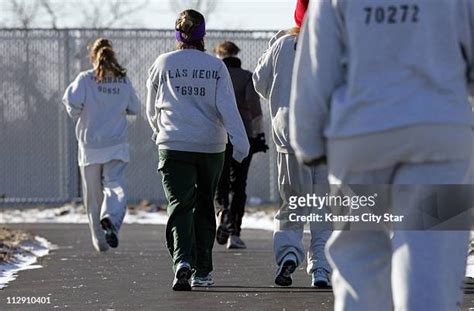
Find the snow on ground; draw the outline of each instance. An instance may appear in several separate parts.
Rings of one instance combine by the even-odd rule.
[[[28,241],[23,241],[18,247],[19,251],[6,262],[0,263],[0,289],[6,288],[9,282],[15,280],[19,271],[41,268],[42,266],[37,263],[38,258],[48,255],[50,251],[56,247],[50,243],[46,239],[39,237],[35,237],[34,240]]]
[[[61,207],[53,208],[12,209],[6,208],[1,210],[0,215],[0,224],[3,223],[13,224],[18,223],[82,223],[86,224],[88,220],[85,212],[85,208],[81,205],[68,204]],[[166,224],[168,217],[165,210],[156,210],[152,211],[142,209],[138,210],[129,210],[125,218],[124,222],[130,224],[157,224],[162,225]],[[273,230],[273,213],[261,211],[245,213],[242,223],[242,228],[249,229]]]

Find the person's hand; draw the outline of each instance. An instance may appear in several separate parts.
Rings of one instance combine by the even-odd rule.
[[[266,152],[269,148],[270,147],[266,144],[265,135],[264,133],[260,133],[254,138],[249,138],[250,148],[250,153],[253,154],[260,152],[262,152],[266,153]]]

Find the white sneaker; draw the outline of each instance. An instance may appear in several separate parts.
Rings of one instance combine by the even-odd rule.
[[[331,288],[332,286],[330,279],[329,272],[323,268],[318,268],[312,272],[312,287],[323,288]]]
[[[235,235],[231,235],[229,239],[228,238],[227,247],[229,249],[246,249],[246,245],[245,244],[240,237]]]
[[[465,275],[468,278],[474,278],[474,251],[473,253],[472,249],[468,255],[466,268]]]
[[[214,281],[211,274],[208,274],[208,275],[204,277],[200,277],[194,276],[192,277],[191,286],[194,287],[206,287],[210,286],[214,284]]]

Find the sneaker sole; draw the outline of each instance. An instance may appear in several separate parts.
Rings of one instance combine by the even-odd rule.
[[[225,245],[227,242],[230,234],[229,233],[224,226],[220,225],[219,226],[216,233],[216,239],[217,243],[221,245]]]
[[[192,282],[191,285],[193,287],[208,287],[214,285],[214,281],[211,282],[199,283]]]
[[[327,289],[331,289],[333,287],[325,281],[317,281],[311,286],[315,288]]]
[[[105,237],[107,242],[111,248],[117,248],[119,243],[117,235],[109,219],[106,218],[101,221],[102,228],[106,231]]]
[[[189,282],[189,280],[191,277],[192,273],[191,269],[187,268],[188,267],[184,267],[177,271],[176,276],[177,282],[173,285],[172,289],[175,291],[191,291],[191,286]]]
[[[292,262],[285,262],[280,272],[275,279],[275,284],[281,286],[288,286],[292,285],[292,280],[291,275],[296,269],[296,263]]]
[[[227,246],[227,249],[245,249],[248,248],[244,245],[245,246],[236,245],[231,245]]]

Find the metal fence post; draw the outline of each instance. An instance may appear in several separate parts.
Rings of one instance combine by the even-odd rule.
[[[68,163],[67,154],[67,120],[65,120],[64,113],[58,113],[58,131],[59,165],[59,179],[58,177],[59,183],[60,195],[61,199],[67,200],[69,199],[68,182],[67,161]],[[63,56],[65,61],[67,58],[67,44],[64,44],[64,49],[65,51]],[[58,37],[59,43],[61,45],[61,36]],[[65,71],[64,80],[67,80],[67,75]],[[62,49],[58,48],[59,52]],[[64,67],[67,68],[67,66]]]
[[[69,177],[68,181],[69,183],[69,200],[73,200],[81,196],[81,184],[79,168],[77,164],[77,144],[75,138],[75,130],[74,123],[67,119],[67,137],[65,142],[68,148],[67,157],[67,170]],[[68,86],[72,79],[72,72],[71,67],[74,67],[74,62],[76,50],[76,45],[74,39],[69,30],[59,30],[63,33],[64,51],[64,89]]]

